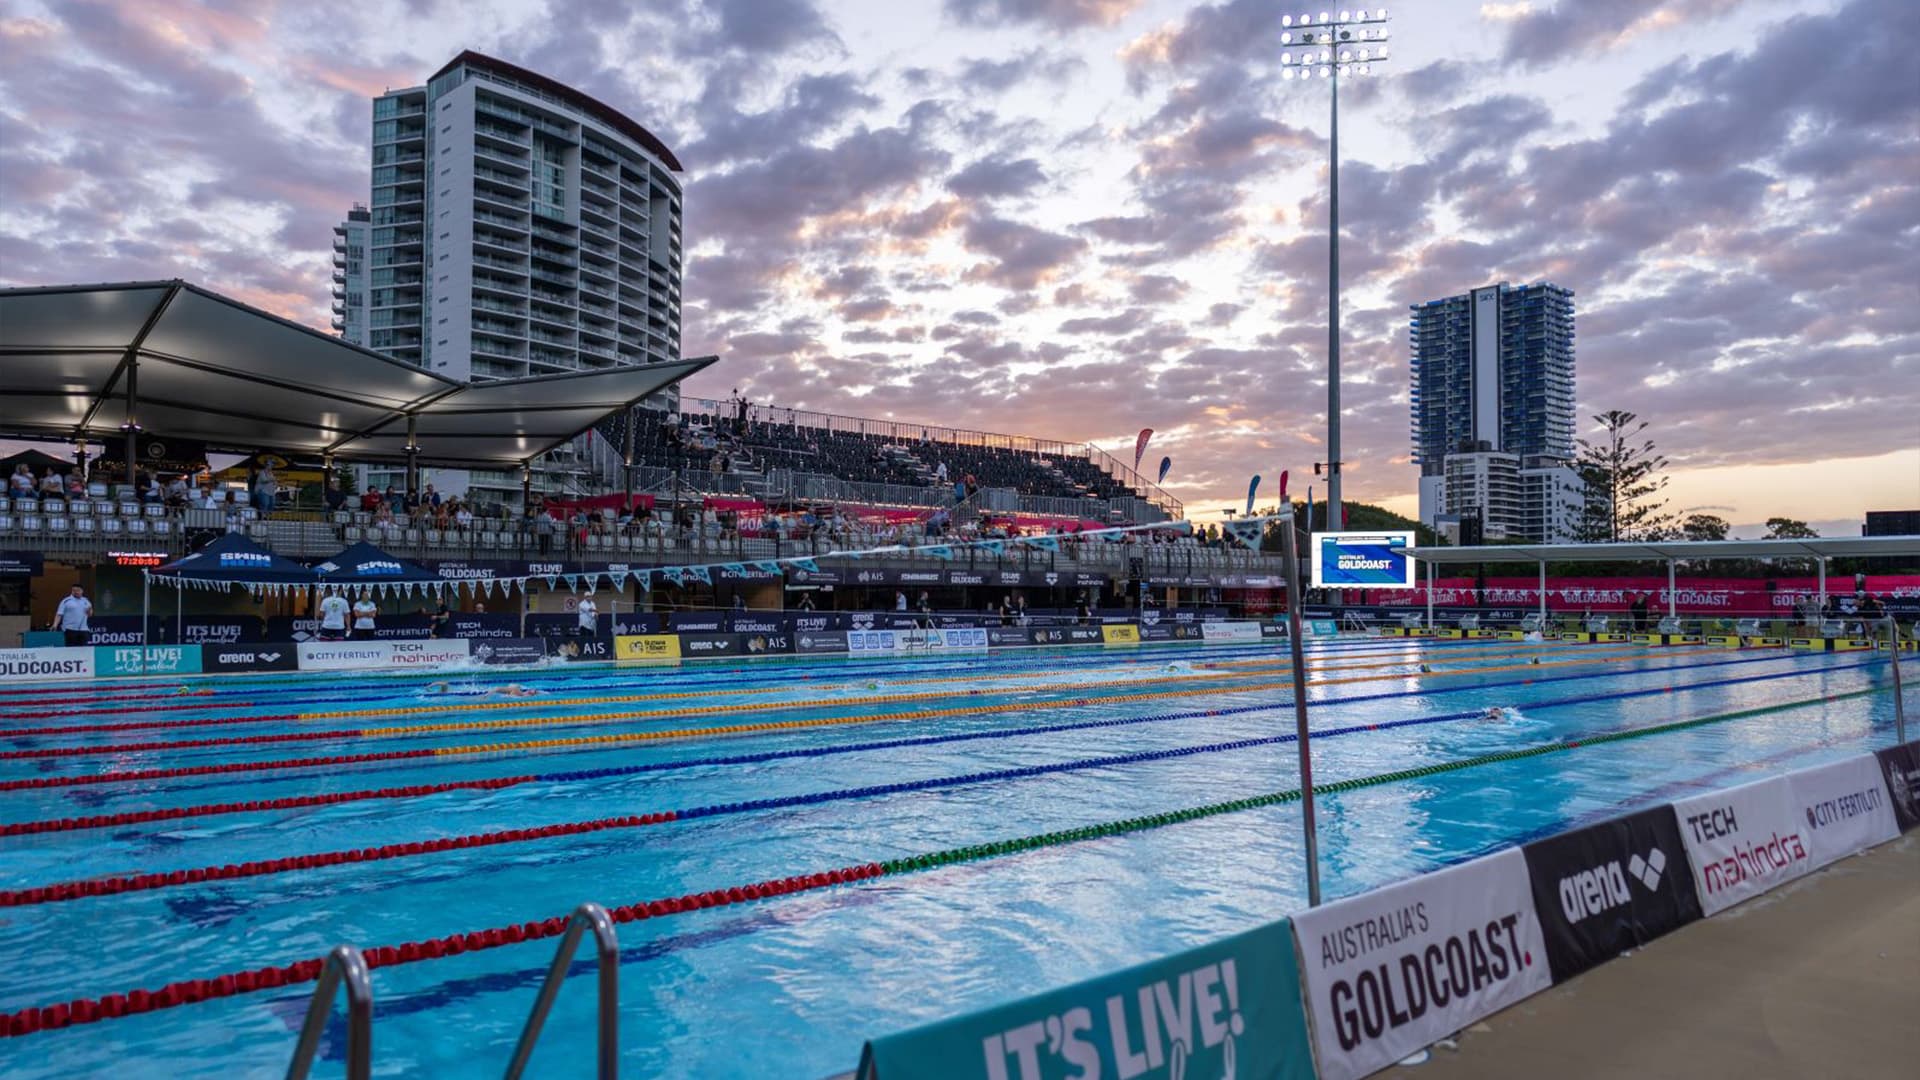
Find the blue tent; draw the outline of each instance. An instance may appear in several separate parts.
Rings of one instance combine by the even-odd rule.
[[[181,581],[239,584],[313,584],[317,579],[315,571],[305,565],[278,555],[238,533],[227,533],[194,552],[150,571],[150,576]]]
[[[436,573],[410,561],[398,558],[365,541],[355,544],[316,565],[314,569],[321,584],[340,585],[374,585],[408,583],[442,583],[444,579]]]

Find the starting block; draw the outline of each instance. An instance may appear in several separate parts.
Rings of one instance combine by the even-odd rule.
[[[1632,643],[1646,645],[1696,645],[1702,643],[1702,636],[1695,634],[1667,633],[1637,633],[1632,636]]]
[[[1788,644],[1791,648],[1809,651],[1840,652],[1869,651],[1875,649],[1875,643],[1871,639],[1814,637],[1815,638],[1790,638]]]
[[[1491,629],[1473,629],[1465,632],[1465,636],[1470,639],[1489,639],[1496,638],[1502,632]]]
[[[1397,626],[1388,626],[1380,628],[1379,633],[1380,637],[1403,637],[1408,636],[1408,629]]]

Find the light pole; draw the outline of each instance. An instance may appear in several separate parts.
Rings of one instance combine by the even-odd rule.
[[[1329,208],[1328,455],[1327,529],[1339,529],[1343,520],[1340,436],[1339,295],[1338,140],[1338,85],[1340,77],[1370,74],[1372,64],[1387,60],[1386,8],[1361,8],[1282,16],[1282,80],[1322,78],[1330,83]]]

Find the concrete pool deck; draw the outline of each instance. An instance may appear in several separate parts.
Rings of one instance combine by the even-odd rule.
[[[1377,1075],[1402,1080],[1616,1077],[1765,1080],[1776,1078],[1886,1078],[1920,1076],[1920,1044],[1914,1035],[1920,1020],[1920,832],[1912,833],[1677,932],[1478,1023],[1460,1035],[1458,1050],[1434,1047],[1426,1064],[1397,1066]]]

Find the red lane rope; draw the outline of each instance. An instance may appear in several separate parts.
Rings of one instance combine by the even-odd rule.
[[[438,757],[436,751],[429,749],[407,750],[298,759],[278,759],[262,762],[240,762],[212,765],[65,776],[56,776],[0,781],[0,792],[88,785],[228,774],[271,769],[292,769]]]
[[[15,1037],[256,991],[310,982],[318,978],[324,961],[309,959],[286,964],[175,982],[152,991],[140,989],[42,1007],[30,1007],[0,1017],[0,1037]],[[887,872],[876,862],[827,871],[630,904],[610,910],[614,922],[621,923],[799,893],[883,876]],[[560,936],[568,921],[558,917],[366,950],[363,954],[369,968],[392,966]]]
[[[263,702],[243,701],[211,703],[202,701],[159,705],[142,705],[123,707],[12,712],[10,719],[45,719],[91,715],[142,714],[168,711],[248,708],[265,706]],[[253,718],[257,720],[274,720],[290,718],[281,716],[264,716]]]
[[[293,721],[300,720],[301,714],[263,714],[237,717],[216,717],[203,719],[159,721],[123,721],[101,724],[31,727],[0,731],[0,736],[9,738],[78,735],[135,730],[163,730],[196,727]]]
[[[680,813],[668,811],[475,834],[217,866],[65,882],[17,890],[0,890],[0,907],[24,906],[206,882],[227,880],[340,865],[584,834],[607,830],[649,826],[677,821]]]
[[[75,818],[49,819],[0,825],[0,836],[28,835],[140,824],[208,815],[305,808],[372,799],[425,796],[458,790],[496,790],[541,779],[540,774],[524,774],[515,776],[279,798],[134,811]]]

